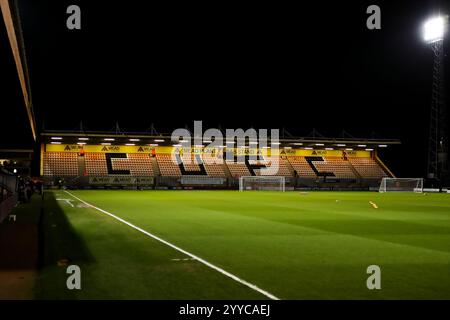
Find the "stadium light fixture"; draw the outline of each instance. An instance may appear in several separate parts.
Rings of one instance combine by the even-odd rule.
[[[345,144],[337,144],[338,147],[344,147],[347,145]]]
[[[212,143],[212,141],[210,140],[203,140],[204,143]]]
[[[53,141],[52,140],[51,144],[61,144],[61,142]]]
[[[155,143],[157,144],[149,144],[149,146],[154,147],[158,146],[160,144]]]
[[[293,143],[293,145],[300,146],[304,145],[302,144],[304,143]]]
[[[382,148],[386,148],[388,146],[386,145],[378,145],[378,147]]]
[[[371,148],[367,148],[364,150],[369,151],[373,151],[375,150]]]
[[[324,146],[324,144],[322,143],[317,143],[314,145],[319,146]]]
[[[86,145],[86,143],[84,142],[79,142],[76,144],[81,145]]]
[[[308,150],[313,150],[313,148],[311,147],[306,147],[303,149]]]
[[[104,141],[115,141],[115,139],[113,138],[104,138]]]
[[[293,149],[291,148],[293,147],[284,147],[284,149],[289,150]]]
[[[129,141],[135,142],[140,141],[140,139],[132,138],[130,138]]]
[[[272,147],[266,146],[261,147],[264,149],[270,149]]]
[[[62,137],[51,137],[51,140],[62,140]]]
[[[445,30],[447,22],[445,17],[439,16],[431,18],[424,23],[423,28],[423,38],[425,42],[430,44],[435,42],[442,41],[444,38]]]
[[[353,151],[353,148],[347,148],[344,150],[349,151]]]
[[[182,147],[182,145],[180,144],[173,144],[174,147]]]
[[[154,139],[154,142],[163,142],[166,140],[162,139]]]
[[[129,146],[135,146],[135,144],[133,143],[127,143],[124,145]]]
[[[358,144],[358,147],[367,147],[367,145],[365,144]]]
[[[445,91],[444,80],[444,59],[445,55],[444,48],[444,39],[448,23],[448,16],[438,15],[427,20],[423,25],[423,40],[429,45],[433,52],[433,75],[431,108],[429,134],[427,174],[428,178],[436,178],[441,181],[442,176],[442,172],[446,166],[446,157],[441,157],[438,155],[447,153],[447,145],[439,144],[439,137],[442,133],[441,127],[445,130],[446,124],[445,120],[441,113],[441,108],[445,108],[445,104],[443,96]]]
[[[324,149],[330,151],[333,150],[334,150],[334,148],[328,147]]]
[[[249,144],[253,145],[257,145],[259,143],[255,141],[250,141]]]
[[[271,142],[271,145],[281,145],[281,143],[279,142]]]
[[[106,145],[104,146],[111,145],[111,143],[110,143],[101,143],[101,145]]]
[[[77,139],[81,141],[85,141],[89,140],[89,138],[81,137]]]

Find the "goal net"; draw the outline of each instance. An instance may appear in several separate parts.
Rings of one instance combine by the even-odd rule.
[[[285,177],[281,176],[244,176],[239,178],[239,190],[242,191],[255,190],[278,191],[285,191]]]
[[[379,192],[414,192],[419,193],[423,192],[423,178],[383,178],[380,185]]]

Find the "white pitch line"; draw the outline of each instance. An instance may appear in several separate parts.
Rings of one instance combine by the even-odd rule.
[[[171,259],[171,261],[191,261],[196,259],[190,258],[173,258],[175,259]]]
[[[279,298],[268,292],[251,283],[246,281],[227,271],[197,256],[157,236],[132,224],[129,222],[109,212],[95,206],[79,198],[68,191],[65,190],[65,192],[74,198],[88,206],[93,208],[119,221],[164,244],[182,253],[203,264],[236,281],[273,300],[280,300]]]
[[[74,207],[74,205],[72,204],[70,199],[59,199],[59,198],[55,200],[59,201],[63,201],[67,203],[71,206]]]

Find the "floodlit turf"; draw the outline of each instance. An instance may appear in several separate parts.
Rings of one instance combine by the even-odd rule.
[[[282,299],[450,299],[450,194],[436,194],[344,192],[284,192],[190,191],[71,191],[74,195],[182,248]],[[45,238],[45,261],[36,290],[36,298],[127,299],[265,299],[263,295],[196,261],[180,260],[188,257],[163,244],[76,200],[63,191],[46,192],[44,227],[48,232]],[[65,268],[56,266],[56,259],[67,258],[82,268],[82,291],[68,291],[65,287]],[[378,265],[381,269],[381,290],[368,290],[366,285],[368,265]],[[71,199],[74,207],[63,201],[55,199]],[[374,202],[379,208],[375,209],[368,201]]]

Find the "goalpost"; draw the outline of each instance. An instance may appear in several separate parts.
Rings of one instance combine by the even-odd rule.
[[[423,178],[383,178],[380,185],[379,192],[408,192],[423,193]]]
[[[280,191],[285,192],[285,177],[281,176],[243,176],[239,178],[239,190],[242,191],[255,190],[276,191]]]

